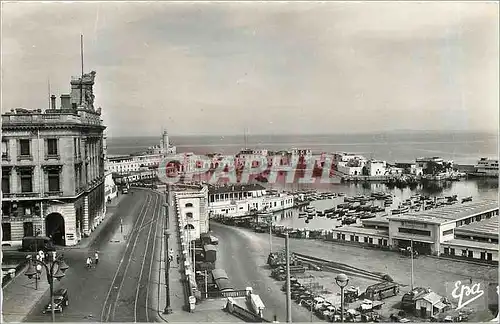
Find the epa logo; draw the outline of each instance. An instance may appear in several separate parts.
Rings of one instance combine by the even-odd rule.
[[[498,305],[499,287],[498,283],[493,283],[485,284],[484,282],[468,283],[470,284],[460,281],[455,281],[447,292],[451,292],[451,299],[457,304],[456,309],[459,310],[466,307],[478,310],[483,309],[489,309],[495,316],[498,312]]]

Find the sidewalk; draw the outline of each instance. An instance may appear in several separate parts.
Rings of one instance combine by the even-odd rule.
[[[158,296],[158,303],[155,308],[158,312],[158,320],[166,322],[211,322],[215,323],[232,322],[245,322],[238,318],[222,310],[226,304],[226,299],[206,300],[196,306],[193,312],[186,311],[185,306],[185,293],[183,283],[183,267],[177,263],[176,256],[179,255],[182,263],[182,251],[181,242],[179,234],[179,226],[175,205],[169,200],[169,231],[170,235],[168,249],[173,249],[175,256],[170,268],[169,278],[170,286],[170,303],[172,314],[163,314],[166,303],[165,268],[164,257],[164,238],[159,236],[156,238],[162,240],[161,248],[155,259],[160,261],[157,266],[159,273],[158,285],[154,285]],[[173,194],[169,199],[173,199]]]
[[[172,310],[172,314],[162,314],[166,304],[165,266],[164,253],[166,246],[165,248],[163,234],[161,238],[162,242],[159,254],[156,259],[160,261],[158,265],[159,270],[158,295],[158,310],[159,320],[170,322],[191,322],[190,313],[185,311],[185,300],[183,282],[182,266],[177,263],[177,255],[181,256],[181,263],[182,261],[182,254],[179,234],[179,225],[177,221],[177,215],[175,209],[175,205],[169,200],[169,231],[170,235],[168,245],[168,250],[173,249],[174,253],[174,262],[171,263],[169,275],[169,280],[170,284],[169,288],[170,296],[170,305]],[[173,200],[173,195],[169,198]]]
[[[63,247],[62,250],[69,249],[85,249],[89,247],[100,234],[114,214],[118,206],[121,201],[126,195],[118,193],[116,198],[112,199],[110,203],[107,203],[106,212],[105,216],[100,224],[96,228],[95,230],[91,232],[89,236],[81,239],[76,245],[72,246]]]
[[[2,312],[3,318],[0,318],[0,323],[15,322],[22,322],[31,310],[49,289],[49,286],[44,271],[38,281],[38,290],[35,289],[35,279],[30,279],[24,275],[27,265],[18,272],[14,278],[3,287],[2,292],[3,303],[2,304]],[[62,250],[67,249],[86,248],[92,244],[116,210],[117,206],[124,195],[120,195],[108,203],[106,215],[100,225],[92,232],[90,236],[81,240],[76,246],[68,247],[63,247]],[[2,250],[10,250],[6,248],[3,247]],[[18,247],[13,247],[16,251]]]

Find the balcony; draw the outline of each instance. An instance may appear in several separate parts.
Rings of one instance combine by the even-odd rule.
[[[49,155],[45,155],[45,160],[58,160],[60,159],[60,155],[58,154],[51,154]]]
[[[10,159],[7,153],[2,153],[2,161],[10,161]]]
[[[49,191],[44,193],[44,197],[59,197],[63,195],[63,192],[61,191]]]
[[[40,197],[40,194],[35,192],[24,192],[22,193],[3,193],[3,198],[33,198]]]
[[[29,161],[33,161],[33,157],[30,153],[30,155],[19,155],[17,158],[18,161],[22,161],[24,160]]]

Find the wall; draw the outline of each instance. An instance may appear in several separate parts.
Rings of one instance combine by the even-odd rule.
[[[397,245],[394,239],[409,240],[413,239],[415,241],[429,242],[433,242],[431,248],[432,252],[439,252],[439,226],[436,224],[429,224],[417,222],[389,220],[389,231],[390,241],[392,245]],[[421,235],[417,234],[403,233],[399,232],[399,228],[416,229],[426,231],[430,231],[430,236]],[[415,225],[411,224],[415,222]]]
[[[432,304],[427,301],[423,299],[420,299],[416,301],[416,313],[419,317],[420,316],[421,308],[424,307],[426,308],[426,316],[428,317],[432,316]]]
[[[368,245],[375,246],[386,247],[390,247],[389,235],[374,234],[362,233],[355,233],[352,231],[347,231],[340,229],[332,229],[327,234],[327,240],[330,240],[344,242],[350,242]],[[345,235],[345,238],[342,238],[342,235]],[[370,243],[370,238],[372,239],[372,243]],[[358,238],[358,240],[355,239],[356,235]],[[355,236],[354,239],[350,236]],[[380,238],[383,241],[379,241]],[[339,239],[339,234],[341,235]]]
[[[481,261],[486,261],[481,259],[481,252],[487,253],[491,253],[493,262],[499,262],[499,256],[498,245],[494,244],[491,244],[491,248],[481,248],[479,247],[475,248],[467,246],[462,246],[458,244],[449,243],[445,243],[441,244],[440,249],[440,255],[467,259],[471,259]],[[462,257],[462,250],[473,251],[473,258],[467,257]],[[445,248],[450,248],[448,249],[455,248],[455,254],[453,255],[449,254],[445,254]]]

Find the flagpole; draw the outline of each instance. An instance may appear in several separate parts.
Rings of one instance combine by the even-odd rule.
[[[83,47],[83,35],[81,35],[80,43],[81,47],[81,73],[80,92],[80,106],[82,105],[83,95],[83,80],[84,70]]]

